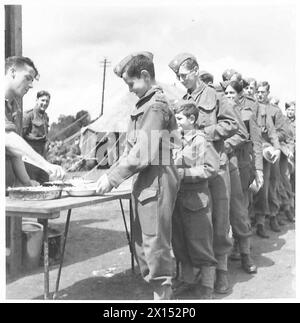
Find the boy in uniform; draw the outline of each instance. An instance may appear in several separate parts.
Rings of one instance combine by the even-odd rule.
[[[262,187],[254,197],[254,209],[256,221],[257,235],[263,238],[269,238],[265,230],[265,220],[266,216],[270,216],[270,224],[273,231],[278,231],[279,230],[276,218],[276,213],[271,211],[271,199],[273,202],[273,206],[275,206],[277,198],[277,187],[276,183],[273,183],[274,187],[270,190],[271,182],[271,174],[272,164],[264,155],[263,164],[263,176],[264,182]],[[269,93],[269,86],[264,82],[257,85],[257,97],[259,104],[259,112],[260,118],[259,122],[261,129],[263,150],[272,148],[271,159],[275,162],[280,158],[280,148],[279,137],[275,127],[273,119],[268,108],[268,102],[267,98]]]
[[[202,130],[198,130],[197,120],[199,112],[195,103],[191,101],[182,100],[175,109],[175,114],[179,128],[182,134],[182,148],[175,150],[175,164],[177,165],[181,180],[180,189],[177,198],[173,215],[173,227],[172,242],[175,258],[181,265],[182,279],[181,283],[177,287],[177,294],[186,290],[195,289],[196,295],[201,299],[212,299],[214,285],[215,267],[217,262],[214,256],[213,247],[213,232],[211,206],[211,198],[208,183],[208,179],[217,175],[220,163],[217,152],[214,148],[212,141],[207,140],[205,135]],[[197,282],[193,274],[193,268],[198,268],[201,272],[201,283]]]
[[[218,174],[214,177],[209,179],[209,187],[212,198],[213,209],[212,213],[214,233],[214,253],[217,260],[215,292],[223,294],[228,293],[231,289],[229,284],[228,275],[227,259],[232,247],[232,242],[229,236],[230,226],[229,218],[230,198],[230,180],[228,162],[224,147],[224,140],[238,132],[238,125],[236,121],[236,114],[232,108],[233,104],[226,98],[217,95],[216,90],[206,85],[199,77],[199,65],[194,55],[187,53],[182,53],[175,56],[169,64],[169,66],[174,72],[178,79],[187,90],[187,92],[182,99],[188,100],[192,99],[196,102],[199,113],[197,122],[200,128],[214,143],[214,147],[219,152],[220,168]]]
[[[153,59],[153,55],[148,52],[133,53],[126,57],[114,68],[114,72],[128,85],[130,92],[134,92],[139,98],[135,108],[131,113],[128,127],[126,147],[124,153],[116,164],[112,168],[97,181],[97,192],[104,193],[110,191],[113,187],[117,187],[125,180],[134,175],[132,193],[134,217],[133,230],[133,235],[135,242],[135,251],[142,276],[152,286],[154,293],[154,299],[172,299],[171,280],[173,276],[173,260],[171,254],[171,221],[179,184],[179,175],[172,159],[170,143],[165,144],[163,139],[170,136],[171,132],[177,128],[176,119],[161,88],[156,85]],[[164,158],[164,152],[170,158]]]

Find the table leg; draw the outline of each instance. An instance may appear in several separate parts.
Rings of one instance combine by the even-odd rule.
[[[7,217],[6,220],[10,222],[9,226],[10,234],[10,246],[9,267],[9,271],[12,276],[15,276],[21,272],[22,266],[22,218],[16,217]]]
[[[49,256],[48,249],[49,251],[48,244],[48,219],[44,219],[40,220],[42,223],[44,228],[43,231],[43,238],[44,256],[44,299],[49,299]]]
[[[67,214],[67,218],[65,228],[63,243],[63,247],[61,255],[60,262],[56,284],[55,291],[53,295],[53,299],[57,299],[59,287],[61,273],[64,259],[65,248],[66,244],[69,227],[70,220],[71,214],[71,209],[69,209]]]
[[[123,206],[122,201],[123,200],[119,199],[122,215],[125,228],[127,240],[128,242],[130,252],[132,255],[133,249],[132,251],[131,240],[130,235],[128,230],[126,221],[125,216],[124,210]]]
[[[129,207],[130,225],[130,232],[131,244],[130,242],[131,248],[131,265],[132,273],[134,273],[134,261],[135,249],[134,240],[133,223],[134,219],[133,218],[133,211],[132,204],[132,200],[130,197],[129,202]]]

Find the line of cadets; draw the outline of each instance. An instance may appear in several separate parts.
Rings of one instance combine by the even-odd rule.
[[[250,255],[251,245],[252,226],[256,226],[256,234],[262,238],[270,238],[265,230],[265,218],[269,219],[270,229],[275,232],[281,232],[279,225],[284,225],[283,217],[294,223],[294,192],[292,187],[294,168],[295,142],[295,120],[294,116],[295,102],[287,103],[285,108],[292,110],[289,118],[284,116],[280,108],[268,101],[270,86],[266,81],[258,83],[253,78],[243,79],[241,74],[231,68],[222,74],[223,81],[218,85],[213,85],[213,76],[208,72],[200,71],[195,56],[185,53],[176,56],[169,65],[188,92],[175,109],[176,116],[179,126],[183,115],[191,120],[196,119],[195,129],[201,129],[213,143],[215,148],[220,151],[215,142],[221,139],[228,162],[221,162],[217,177],[213,172],[207,177],[209,190],[203,200],[203,191],[195,185],[192,193],[186,188],[187,176],[183,177],[181,188],[189,196],[183,198],[180,193],[177,200],[178,204],[173,216],[173,245],[176,258],[181,263],[181,276],[174,289],[177,295],[193,289],[197,294],[197,276],[193,267],[201,268],[201,287],[200,298],[211,298],[213,288],[216,293],[225,294],[231,290],[228,279],[227,263],[228,255],[231,260],[240,260],[244,271],[250,274],[257,274],[257,269]],[[210,238],[216,262],[210,262],[204,255]],[[206,209],[205,198],[211,196],[211,222],[203,223],[204,217],[210,210]],[[211,161],[213,154],[206,148],[205,153],[212,155],[204,159],[207,169],[213,169]],[[232,230],[233,248],[227,243],[228,235],[228,220]],[[206,129],[214,122],[221,128],[212,133]],[[192,247],[195,242],[190,236],[196,235],[199,242],[198,250]],[[214,263],[216,267],[216,280],[212,279]],[[238,129],[233,135],[229,132],[234,129],[237,123]],[[191,109],[191,103],[185,100],[192,100],[196,109]],[[223,243],[217,244],[221,236]],[[197,146],[197,140],[195,139],[193,145]],[[212,240],[210,233],[212,229],[213,235]],[[183,111],[179,116],[177,111]],[[221,221],[222,227],[218,226]]]
[[[228,258],[239,259],[244,270],[251,275],[258,271],[251,257],[251,246],[252,224],[256,225],[257,234],[262,238],[268,238],[265,228],[265,219],[269,218],[271,231],[279,232],[283,223],[278,214],[283,214],[290,221],[294,222],[294,193],[291,185],[295,147],[295,132],[294,119],[285,119],[279,107],[269,103],[268,98],[270,87],[267,82],[256,83],[254,79],[244,80],[240,74],[232,70],[224,71],[223,80],[217,87],[213,86],[213,76],[206,72],[200,72],[196,57],[188,53],[180,53],[168,64],[187,91],[183,98],[171,109],[163,90],[156,84],[152,53],[140,52],[125,57],[114,69],[116,75],[123,79],[130,91],[135,93],[139,99],[130,117],[125,151],[117,163],[97,181],[97,192],[104,193],[119,185],[126,179],[134,175],[132,195],[134,216],[133,231],[136,255],[142,276],[150,285],[154,293],[154,299],[171,299],[175,296],[182,297],[187,291],[200,299],[212,299],[214,293],[227,294],[231,289],[228,279]],[[170,132],[177,128],[181,134],[180,145],[173,150],[173,163],[151,163],[162,151],[163,136],[151,144],[150,155],[141,153],[148,148],[152,130],[164,130]],[[171,249],[176,259],[178,276],[174,280],[174,264]],[[295,104],[289,104],[288,110],[295,108]]]

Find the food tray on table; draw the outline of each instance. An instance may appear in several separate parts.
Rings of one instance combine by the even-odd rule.
[[[73,184],[67,181],[62,181],[56,180],[58,181],[51,181],[42,183],[42,186],[49,187],[54,187],[52,186],[64,188],[67,187],[72,187],[73,185]]]
[[[67,182],[72,184],[72,186],[70,187],[65,187],[64,190],[68,195],[76,197],[87,196],[92,196],[96,194],[96,184],[94,181],[90,180],[86,180],[82,178],[78,178],[74,179],[71,179]]]
[[[77,186],[65,188],[64,189],[68,194],[69,195],[74,197],[91,196],[95,195],[96,193],[96,188],[94,184],[93,186],[87,185],[80,185],[82,186]]]
[[[8,188],[7,190],[9,194],[9,198],[11,199],[20,200],[46,200],[59,199],[61,196],[62,192],[62,188],[60,187],[55,186],[49,187],[39,186],[35,186],[29,187],[31,186],[27,187],[20,187]]]

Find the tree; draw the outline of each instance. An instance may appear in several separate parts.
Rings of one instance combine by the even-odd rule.
[[[50,141],[59,140],[63,140],[70,137],[71,136],[79,131],[82,127],[87,126],[90,122],[91,118],[89,112],[85,110],[81,110],[76,113],[75,117],[71,115],[60,115],[57,123],[52,123],[50,127],[49,134],[49,139]]]
[[[49,134],[49,139],[50,141],[57,140],[63,140],[67,138],[77,131],[74,132],[74,124],[75,120],[74,116],[68,115],[69,116],[61,115],[60,115],[57,123],[52,123],[50,127]]]
[[[75,118],[78,123],[80,126],[80,128],[86,126],[90,123],[91,119],[91,117],[88,111],[84,110],[79,110],[81,111],[77,112]]]

